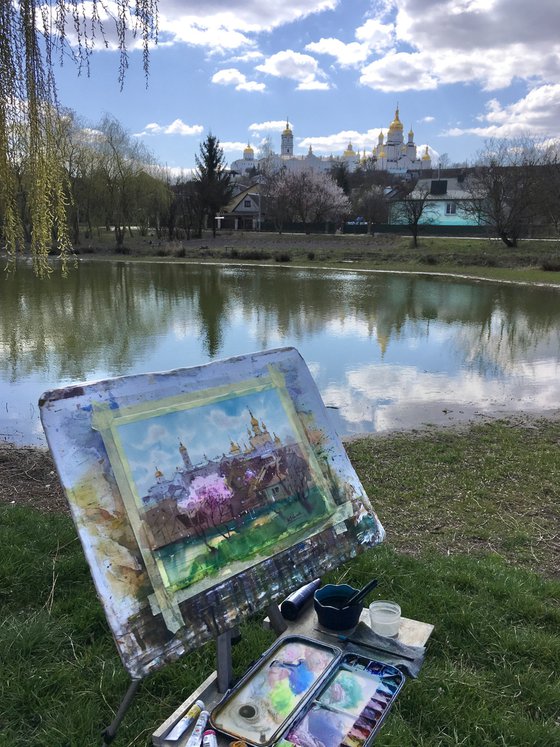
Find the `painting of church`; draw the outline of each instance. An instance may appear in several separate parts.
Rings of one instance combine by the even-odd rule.
[[[170,439],[162,433],[166,429],[175,437],[182,431],[189,432],[190,425],[185,418],[199,422],[198,443],[190,449],[183,440],[176,440],[177,463],[170,475],[154,464],[151,479],[145,473],[144,465],[130,468],[147,541],[160,572],[164,586],[172,591],[184,589],[221,569],[276,550],[278,546],[300,534],[305,536],[312,527],[330,517],[336,507],[328,489],[314,473],[305,447],[278,405],[276,392],[272,391],[255,395],[248,394],[224,403],[215,403],[183,413],[167,413],[156,418],[148,426],[148,430],[159,431],[159,440],[153,450],[154,456],[169,448]],[[207,441],[202,423],[211,417],[216,421],[236,423],[236,435],[229,438],[227,451],[209,458],[206,452],[226,442],[217,433]],[[123,448],[131,464],[135,465],[134,446],[138,438],[136,429],[127,431],[126,426],[121,429]],[[262,418],[257,418],[252,409],[258,404],[263,415],[268,411],[276,431]],[[246,419],[244,433],[239,430],[240,418]],[[173,464],[173,458],[167,453],[168,464]],[[196,448],[197,456],[193,458],[191,451]]]

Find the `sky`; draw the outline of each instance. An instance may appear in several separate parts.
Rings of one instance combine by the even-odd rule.
[[[192,169],[201,143],[209,132],[218,137],[228,163],[240,157],[248,142],[258,152],[267,136],[278,153],[280,149],[280,133],[288,120],[294,132],[294,153],[304,155],[311,144],[315,155],[341,154],[351,140],[355,150],[370,152],[381,130],[386,133],[397,106],[406,132],[412,127],[417,146],[429,146],[435,163],[441,155],[450,163],[472,163],[489,138],[535,137],[541,139],[560,137],[560,0],[394,0],[232,0],[159,0],[159,42],[151,51],[148,88],[142,68],[142,55],[132,39],[129,67],[122,92],[118,83],[118,54],[111,42],[110,25],[107,21],[109,48],[94,52],[89,75],[78,76],[70,60],[57,73],[59,100],[93,126],[106,114],[111,114],[150,150],[158,162],[176,173]]]
[[[119,426],[119,435],[130,466],[131,473],[142,497],[155,482],[154,474],[156,467],[163,473],[165,479],[172,479],[177,468],[183,468],[179,447],[181,442],[186,446],[193,465],[204,463],[209,459],[220,459],[223,454],[229,454],[232,440],[242,448],[248,443],[251,414],[266,425],[271,435],[278,436],[284,443],[296,440],[296,436],[276,390],[272,389],[235,397],[216,403],[195,408],[170,412],[165,415],[137,421]]]

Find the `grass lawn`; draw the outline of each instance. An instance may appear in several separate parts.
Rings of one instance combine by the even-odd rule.
[[[461,238],[420,236],[418,247],[414,247],[410,236],[404,230],[402,236],[387,234],[372,235],[328,234],[283,234],[264,232],[221,232],[214,238],[210,232],[205,232],[202,238],[178,241],[158,240],[154,237],[142,237],[135,231],[133,236],[126,235],[124,247],[117,254],[114,234],[101,229],[93,238],[82,241],[75,249],[79,259],[137,260],[167,262],[279,263],[310,267],[318,267],[457,274],[493,280],[554,284],[560,284],[560,240],[521,240],[517,248],[508,248],[500,240],[481,238]]]
[[[387,543],[356,558],[324,579],[361,585],[375,574],[381,582],[373,596],[398,599],[405,615],[436,624],[420,679],[407,682],[375,744],[383,747],[463,745],[517,747],[560,747],[560,563],[560,422],[539,420],[522,423],[502,421],[451,431],[425,431],[357,440],[348,445],[349,454],[387,531]],[[128,684],[100,606],[71,519],[59,510],[45,510],[44,484],[40,485],[42,511],[30,507],[29,494],[0,490],[5,502],[0,508],[0,695],[0,746],[83,747],[100,744],[99,731],[110,722]],[[150,734],[215,666],[212,644],[146,679],[115,740],[117,747],[150,744]],[[273,639],[255,619],[242,625],[243,643],[234,647],[235,670],[240,675]],[[1,475],[14,475],[6,461]]]

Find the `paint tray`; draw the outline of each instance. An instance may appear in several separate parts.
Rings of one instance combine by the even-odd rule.
[[[396,667],[356,654],[345,654],[336,660],[328,675],[311,694],[297,711],[278,740],[279,747],[340,747],[368,747],[372,744],[405,680],[404,676]]]
[[[343,653],[340,650],[300,636],[291,636],[276,643],[243,678],[239,683],[212,712],[211,720],[216,729],[232,737],[256,746],[278,744],[288,747],[317,747],[318,743],[326,747],[368,747],[373,741],[404,682],[404,676],[397,668],[357,654]]]
[[[255,745],[271,745],[276,741],[280,732],[286,728],[289,720],[302,704],[326,676],[341,653],[340,649],[299,636],[288,636],[277,641],[246,674],[235,687],[211,713],[211,722],[216,729],[236,739]]]

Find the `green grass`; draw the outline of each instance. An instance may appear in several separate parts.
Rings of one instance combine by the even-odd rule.
[[[102,230],[75,249],[83,259],[100,258],[104,259],[134,261],[140,259],[147,261],[228,262],[273,263],[289,258],[291,265],[341,267],[360,269],[453,274],[461,274],[485,279],[518,282],[560,284],[560,239],[553,241],[533,239],[520,241],[517,248],[508,248],[499,240],[419,236],[419,247],[413,247],[410,235],[403,230],[403,236],[389,234],[374,236],[361,235],[285,234],[262,232],[222,232],[213,238],[211,232],[205,232],[203,238],[180,241],[159,241],[153,237],[125,236],[126,256],[116,253],[115,234]]]
[[[499,422],[458,432],[437,431],[361,440],[348,446],[351,458],[388,532],[387,542],[329,574],[328,579],[360,585],[373,576],[379,577],[378,597],[399,599],[404,615],[436,624],[420,679],[407,682],[375,744],[383,747],[466,745],[470,746],[545,747],[560,745],[560,582],[557,563],[560,430],[559,423],[540,421],[530,429]],[[110,721],[128,685],[70,518],[15,506],[0,507],[0,745],[14,747],[87,747],[100,744],[99,733]],[[214,646],[209,645],[145,679],[114,744],[118,747],[150,744],[150,734],[214,667]],[[234,647],[234,669],[239,675],[273,640],[255,619],[242,626],[243,644]]]

